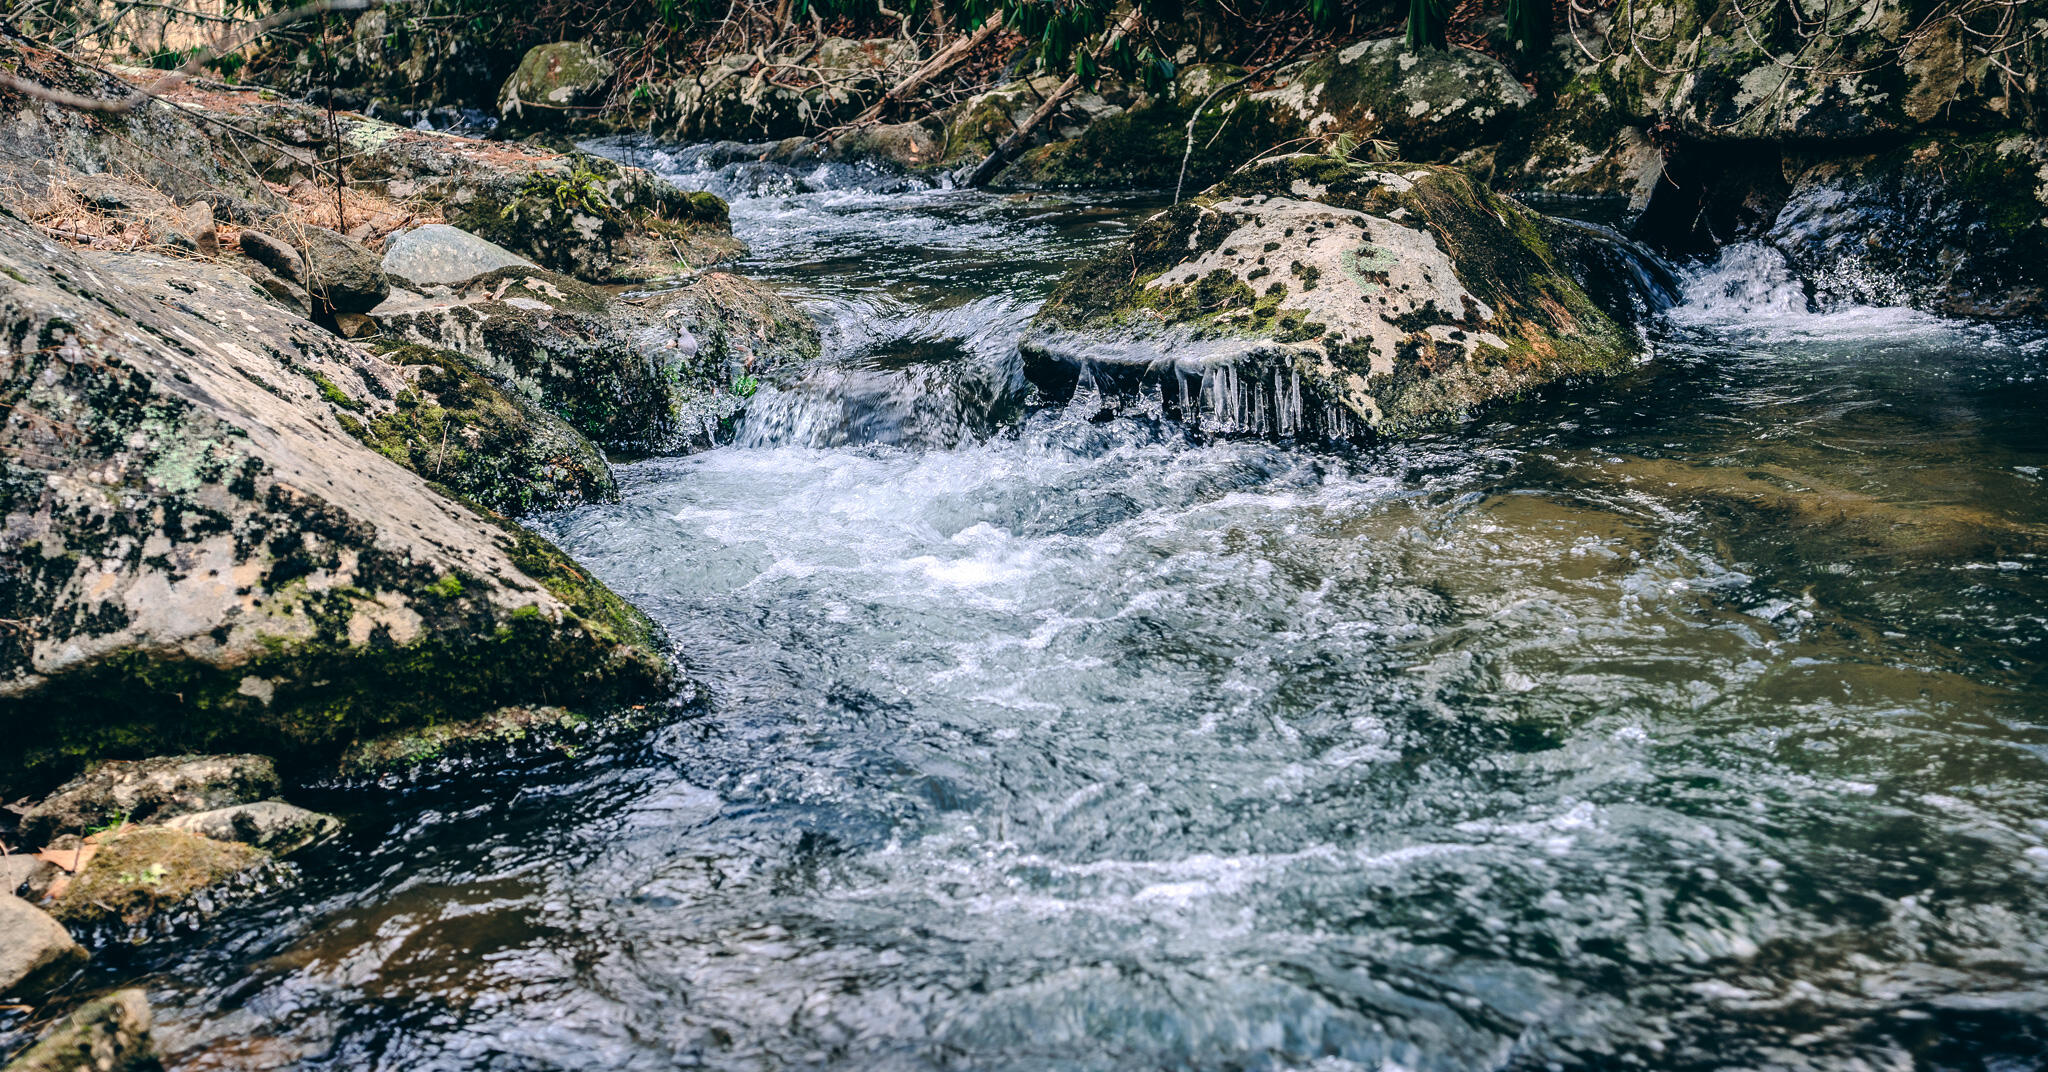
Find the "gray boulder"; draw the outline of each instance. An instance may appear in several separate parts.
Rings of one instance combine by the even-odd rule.
[[[297,850],[340,830],[341,822],[337,818],[276,800],[266,800],[178,816],[164,825],[220,841],[237,841],[281,855]]]
[[[273,762],[265,756],[245,755],[192,755],[109,761],[64,784],[25,814],[20,822],[24,835],[38,845],[61,833],[78,834],[124,821],[135,823],[161,822],[174,817],[263,799],[279,792],[280,782]]]
[[[390,240],[383,259],[383,268],[387,275],[415,290],[438,285],[458,285],[496,269],[519,266],[534,267],[533,262],[496,244],[455,227],[444,224],[430,224],[401,233]]]
[[[0,892],[0,998],[37,999],[51,987],[60,983],[88,959],[85,951],[77,945],[63,926],[44,912],[9,892]]]
[[[384,332],[396,339],[460,353],[512,394],[543,406],[606,448],[639,451],[677,450],[701,441],[703,403],[729,396],[734,378],[742,373],[767,377],[818,355],[818,329],[800,308],[761,284],[727,273],[701,273],[666,291],[618,298],[569,278],[535,268],[503,268],[468,281],[451,298],[395,298],[373,314]]]
[[[160,1067],[151,1037],[152,1015],[144,991],[130,988],[114,992],[80,1007],[7,1068],[7,1072],[142,1072]]]
[[[380,258],[352,240],[327,228],[304,225],[281,231],[284,237],[248,228],[241,232],[241,251],[310,295],[315,315],[359,314],[368,312],[389,296],[391,285]]]
[[[1465,48],[1410,50],[1399,37],[1354,43],[1281,69],[1275,74],[1276,88],[1244,95],[1249,105],[1269,104],[1297,115],[1310,134],[1348,131],[1393,142],[1402,160],[1446,161],[1462,151],[1486,144],[1533,101],[1533,97],[1498,60]]]

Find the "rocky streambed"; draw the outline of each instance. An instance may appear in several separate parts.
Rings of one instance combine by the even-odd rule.
[[[1939,319],[1872,296],[1954,311],[2024,313],[2029,275],[1962,264],[1887,273],[1898,244],[1849,248],[1818,175],[1901,205],[1942,186],[1845,178],[1839,151],[1797,180],[1767,233],[1679,267],[1603,226],[1542,214],[1455,166],[1307,152],[1240,168],[1191,195],[960,191],[897,148],[603,140],[569,153],[422,131],[221,88],[110,121],[28,106],[0,163],[19,204],[0,213],[7,370],[3,780],[19,804],[4,877],[1,1042],[34,1069],[161,1060],[173,1068],[778,1067],[2029,1067],[2041,1057],[2041,623],[2043,334],[2038,324]],[[1521,135],[1498,108],[1424,99],[1447,86],[1492,84],[1474,57],[1403,66],[1395,48],[1356,46],[1243,99],[1248,120],[1338,122],[1387,106],[1375,79],[1405,87],[1416,152]],[[1135,128],[1155,101],[1103,108],[1017,166],[1041,179]],[[272,150],[228,166],[209,127],[227,122]],[[357,181],[327,215],[320,169],[345,156]],[[1718,202],[1663,162],[1703,221]]]

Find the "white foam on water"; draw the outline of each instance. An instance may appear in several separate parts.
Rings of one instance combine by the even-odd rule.
[[[1744,242],[1725,247],[1714,261],[1681,273],[1681,302],[1665,313],[1672,323],[1751,340],[1822,341],[1928,337],[1955,333],[1957,327],[1949,321],[1902,306],[1835,305],[1815,301],[1803,279],[1782,251],[1765,242]]]

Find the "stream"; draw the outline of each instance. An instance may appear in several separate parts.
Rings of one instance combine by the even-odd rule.
[[[2048,339],[2020,332],[1867,307],[1814,312],[1770,251],[1746,246],[1686,272],[1684,301],[1656,326],[1656,358],[1629,376],[1500,407],[1457,434],[1346,451],[1202,437],[1140,408],[1028,405],[1013,343],[1064,267],[1123,238],[1158,199],[937,191],[851,167],[799,171],[619,145],[608,150],[729,196],[751,273],[799,295],[825,326],[827,363],[797,383],[762,390],[731,447],[622,466],[623,502],[543,516],[535,525],[663,625],[702,694],[695,708],[653,733],[491,776],[308,801],[349,815],[348,832],[300,859],[300,879],[138,953],[172,1069],[1371,1069],[1778,1068],[2018,1070],[2048,1066]]]

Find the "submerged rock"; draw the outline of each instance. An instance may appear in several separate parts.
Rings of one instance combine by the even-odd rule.
[[[179,816],[164,824],[171,829],[195,834],[218,841],[232,841],[253,846],[277,855],[287,854],[340,830],[341,822],[333,816],[315,812],[278,800],[265,800]]]
[[[0,616],[30,625],[0,632],[0,700],[10,705],[15,736],[0,754],[0,785],[57,781],[87,759],[226,747],[256,749],[292,762],[318,762],[364,734],[477,712],[536,695],[593,703],[652,693],[668,678],[649,623],[538,539],[439,495],[422,479],[355,440],[330,408],[345,404],[368,416],[391,412],[407,378],[398,368],[289,314],[233,271],[146,256],[77,253],[0,214],[0,399],[9,414],[0,439]]]
[[[41,843],[58,834],[81,834],[123,822],[161,822],[175,817],[263,799],[280,791],[280,780],[271,759],[257,755],[184,755],[135,760],[109,760],[63,785],[21,816],[21,830],[30,843]]]
[[[200,893],[222,885],[270,860],[270,853],[235,841],[219,841],[186,831],[160,826],[127,827],[96,836],[97,850],[51,905],[51,913],[69,926],[136,925]]]
[[[364,741],[351,748],[341,761],[340,772],[346,778],[376,778],[401,775],[411,770],[452,766],[479,755],[500,756],[510,752],[572,752],[591,726],[589,717],[557,707],[508,707],[468,721],[440,724]]]
[[[88,957],[63,926],[40,909],[17,897],[11,891],[0,891],[0,999],[36,1000],[85,964]]]
[[[6,1067],[8,1072],[146,1072],[160,1067],[151,1038],[152,1016],[145,993],[139,989],[123,989],[86,1003],[63,1020],[33,1047]]]
[[[383,270],[403,285],[415,290],[438,285],[459,285],[487,272],[502,268],[519,266],[534,267],[531,261],[500,246],[455,227],[443,224],[430,224],[403,232],[393,237],[388,244],[383,259]]]
[[[1051,296],[1020,344],[1033,382],[1059,398],[1086,381],[1111,391],[1156,391],[1169,412],[1219,432],[1296,436],[1409,433],[1451,422],[1478,405],[1565,377],[1626,368],[1640,352],[1640,341],[1591,300],[1547,241],[1540,218],[1453,169],[1403,164],[1366,167],[1325,157],[1295,156],[1266,161],[1141,224],[1130,244],[1072,272]]]

